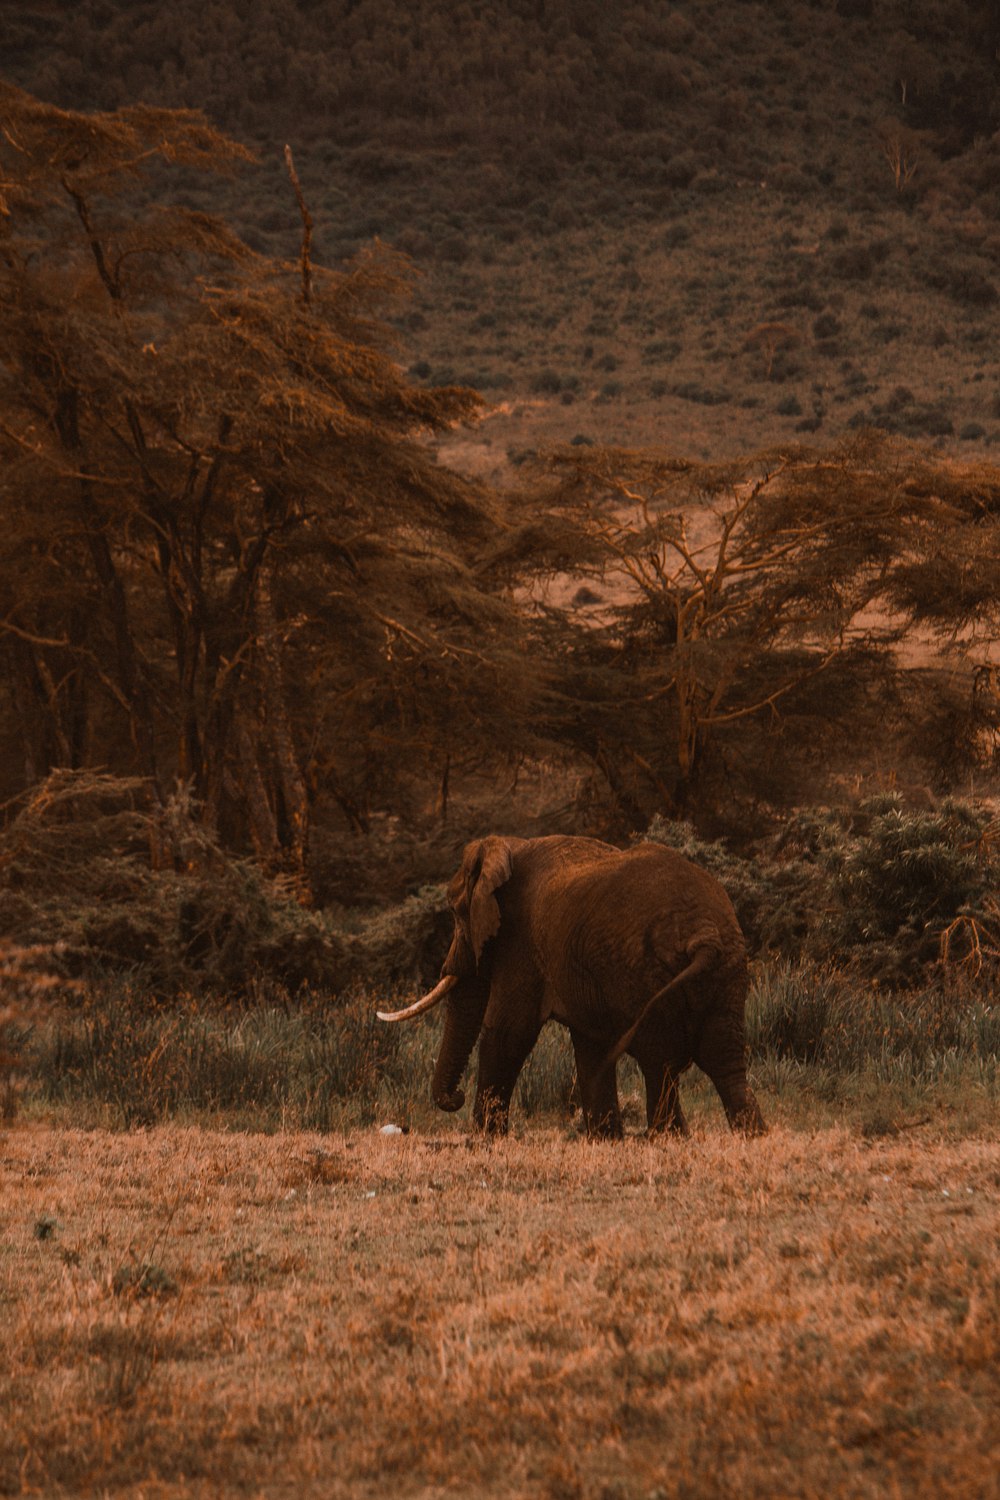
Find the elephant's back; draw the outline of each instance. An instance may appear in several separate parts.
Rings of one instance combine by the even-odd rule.
[[[673,914],[679,932],[685,933],[684,946],[688,946],[693,930],[705,924],[715,928],[721,937],[743,938],[733,904],[724,886],[712,873],[667,846],[648,843],[618,852],[618,860],[605,862],[595,869],[593,877],[594,895],[598,900],[630,904],[640,916]]]
[[[595,859],[565,864],[544,908],[544,929],[537,932],[538,950],[547,954],[550,977],[560,987],[574,983],[592,991],[595,1005],[616,996],[625,1014],[689,965],[696,951],[709,947],[717,955],[700,987],[722,994],[746,988],[746,954],[744,938],[730,898],[717,878],[675,851],[660,845],[645,844],[623,851],[602,844]]]

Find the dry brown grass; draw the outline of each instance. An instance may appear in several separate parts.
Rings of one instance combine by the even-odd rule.
[[[469,1144],[459,1135],[244,1135],[173,1126],[122,1135],[24,1123],[0,1136],[3,1230],[0,1252],[0,1493],[287,1496],[463,1493],[571,1497],[995,1495],[1000,1458],[1000,1157],[997,1131],[963,1139],[928,1139],[928,1129],[870,1140],[842,1126],[808,1133],[780,1127],[751,1145],[705,1123],[688,1142],[594,1144],[533,1124],[502,1145]]]

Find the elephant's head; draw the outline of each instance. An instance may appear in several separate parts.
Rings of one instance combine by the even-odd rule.
[[[459,1083],[480,1030],[489,995],[489,941],[500,929],[500,909],[496,893],[513,872],[513,841],[495,835],[467,844],[461,866],[449,883],[448,896],[454,917],[454,935],[442,968],[442,978],[433,990],[402,1012],[378,1013],[382,1020],[404,1020],[426,1011],[447,997],[446,1021],[432,1086],[433,1098],[440,1108],[450,1111],[461,1109],[465,1097]]]
[[[448,886],[448,898],[454,915],[455,927],[451,946],[442,968],[442,973],[460,978],[473,977],[482,971],[486,944],[500,929],[500,907],[495,892],[509,879],[513,868],[511,842],[503,837],[491,836],[466,845],[461,866]]]

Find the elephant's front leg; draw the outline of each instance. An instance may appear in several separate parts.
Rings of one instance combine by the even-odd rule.
[[[522,1067],[537,1038],[540,1027],[534,1020],[517,1024],[506,1021],[491,1024],[488,1018],[483,1027],[480,1040],[477,1089],[473,1113],[474,1122],[478,1128],[490,1134],[501,1135],[507,1132],[511,1097]]]
[[[617,1091],[615,1068],[605,1066],[609,1050],[607,1044],[599,1044],[576,1032],[571,1032],[585,1125],[588,1135],[617,1139],[622,1139],[623,1130]]]

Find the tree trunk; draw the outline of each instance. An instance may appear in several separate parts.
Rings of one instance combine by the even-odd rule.
[[[88,474],[79,427],[79,400],[76,390],[67,387],[60,392],[54,415],[54,424],[65,449],[72,454],[81,476],[78,489],[79,506],[88,547],[113,632],[119,689],[129,715],[132,738],[136,751],[140,774],[147,777],[158,801],[163,801],[158,775],[152,710],[143,679],[130,621],[126,592],[116,566],[106,533],[106,525],[94,493],[94,479]]]
[[[277,825],[260,768],[255,741],[248,728],[245,717],[237,712],[234,724],[234,737],[239,765],[239,781],[248,817],[250,830],[258,858],[265,868],[274,870],[280,863],[281,848]]]
[[[309,806],[308,789],[299,765],[287,709],[281,658],[278,644],[270,577],[266,571],[261,571],[256,597],[257,649],[270,743],[276,764],[287,829],[282,831],[287,864],[304,898],[308,892],[305,862],[309,822]]]

